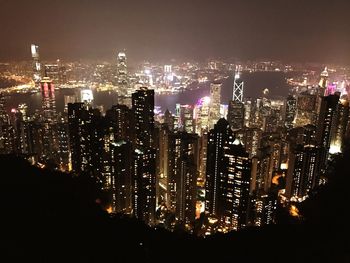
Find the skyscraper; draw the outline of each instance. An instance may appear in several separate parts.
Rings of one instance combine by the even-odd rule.
[[[316,124],[317,116],[317,97],[318,96],[304,92],[297,95],[297,108],[295,117],[294,122],[294,127],[304,126],[308,124],[312,124],[314,125]]]
[[[313,188],[319,184],[320,170],[322,165],[321,158],[322,149],[318,144],[316,138],[316,133],[317,129],[316,126],[310,125],[305,125],[307,126],[295,128],[289,131],[288,139],[289,145],[288,171],[286,177],[286,197],[295,201],[300,201],[304,199]]]
[[[244,124],[244,105],[242,102],[238,101],[233,101],[233,100],[229,102],[228,113],[227,119],[231,127],[234,131],[240,129],[242,129]]]
[[[253,157],[252,162],[252,168],[254,172],[253,171],[252,186],[251,191],[261,192],[265,193],[269,191],[271,184],[273,173],[273,154],[272,150],[270,146],[259,147],[257,155]]]
[[[291,151],[288,166],[288,171],[286,183],[286,197],[293,201],[300,201],[304,200],[312,189],[319,184],[318,181],[319,177],[320,153],[320,149],[318,146],[310,144],[311,145],[297,145],[297,147]]]
[[[8,123],[8,115],[6,111],[6,96],[2,93],[0,93],[0,125],[5,124],[3,123]]]
[[[77,173],[87,173],[95,177],[98,182],[102,181],[101,174],[102,170],[103,152],[104,142],[103,138],[104,132],[104,128],[102,124],[101,114],[98,109],[87,108],[84,103],[68,103],[68,110],[69,138],[72,163],[72,170]]]
[[[199,99],[195,107],[194,115],[196,127],[195,132],[201,136],[203,134],[209,131],[210,119],[210,112],[211,98],[209,97],[204,97],[200,99]]]
[[[157,194],[157,206],[161,205],[165,205],[166,207],[170,207],[170,202],[168,194],[169,177],[168,174],[168,161],[169,155],[168,157],[169,151],[168,152],[169,143],[168,145],[169,136],[171,132],[167,124],[163,123],[159,128],[158,136],[155,138],[158,138],[158,145],[157,168],[157,184],[158,189]]]
[[[251,98],[246,98],[244,101],[244,123],[243,127],[250,127],[251,123],[252,114],[253,106],[253,102]]]
[[[127,62],[126,53],[123,51],[122,51],[118,53],[117,58],[117,69],[118,79],[118,83],[123,84],[127,84]]]
[[[136,148],[149,148],[153,147],[154,143],[154,90],[147,89],[146,87],[142,87],[134,93],[132,95],[132,108],[134,116],[135,126],[135,135],[136,139],[135,144]]]
[[[261,141],[262,135],[262,130],[259,128],[248,128],[246,127],[242,129],[237,131],[236,132],[236,136],[237,136],[242,139],[242,142],[244,146],[246,151],[249,153],[250,157],[251,158],[255,156],[257,156]]]
[[[109,184],[111,189],[112,211],[116,213],[131,213],[132,209],[132,186],[133,164],[133,156],[132,143],[125,141],[119,141],[110,143],[110,171],[111,175]]]
[[[210,101],[209,120],[209,129],[212,129],[217,122],[220,118],[220,109],[221,97],[221,93],[222,83],[220,82],[214,82],[210,84]]]
[[[318,144],[321,148],[322,152],[320,161],[321,163],[321,172],[323,173],[325,172],[326,164],[329,154],[330,149],[331,139],[336,132],[337,128],[336,126],[338,121],[338,113],[337,115],[339,104],[339,93],[335,93],[334,95],[330,95],[326,97],[321,98],[320,110],[317,128],[316,136]]]
[[[251,176],[251,161],[247,152],[245,151],[243,146],[237,138],[225,151],[225,157],[227,164],[226,169],[224,169],[224,181],[222,186],[223,190],[222,201],[223,201],[222,208],[222,214],[225,224],[229,229],[238,230],[245,227],[247,223],[247,215],[248,211],[249,195]]]
[[[329,76],[328,69],[326,66],[322,72],[321,71],[319,85],[318,85],[319,87],[319,95],[323,96],[326,95],[325,93],[328,86],[328,80]]]
[[[240,76],[241,72],[241,66],[239,65],[240,66],[236,66],[236,69],[234,79],[233,88],[232,99],[233,101],[237,101],[242,103],[243,101],[244,83]]]
[[[60,169],[64,171],[68,171],[71,169],[70,164],[70,159],[69,138],[69,133],[67,120],[64,118],[60,118],[60,119],[57,125],[58,148],[58,153],[59,163]]]
[[[119,105],[113,105],[111,109],[107,110],[106,113],[105,117],[107,122],[112,129],[114,136],[114,140],[116,141],[123,140],[128,141],[132,141],[133,137],[133,135],[130,131],[133,123],[133,117],[132,110],[127,107],[126,105],[122,105],[118,104]]]
[[[287,127],[289,129],[293,128],[293,123],[294,121],[297,108],[297,102],[295,98],[293,96],[289,95],[286,100],[285,117],[285,127]]]
[[[143,87],[132,94],[132,109],[134,117],[134,131],[135,135],[134,146],[134,162],[133,185],[134,190],[133,203],[133,207],[134,215],[138,218],[149,224],[153,224],[155,219],[156,199],[156,161],[155,163],[156,154],[154,136],[155,131],[154,120],[154,90],[150,90],[145,87]]]
[[[40,85],[42,98],[42,114],[43,120],[42,118],[43,132],[43,154],[45,159],[54,159],[57,161],[56,153],[58,152],[57,117],[55,95],[55,90],[54,86],[52,82],[49,78],[45,77],[41,79]]]
[[[36,84],[39,84],[41,80],[42,76],[42,70],[40,61],[39,50],[39,46],[32,44],[31,47],[31,53],[33,60],[33,79]]]
[[[230,230],[236,230],[245,226],[247,218],[247,213],[249,198],[249,193],[251,170],[251,162],[248,155],[239,140],[234,138],[233,133],[228,122],[224,119],[220,119],[213,129],[208,133],[208,141],[206,173],[206,194],[205,209],[207,213],[219,219],[224,226]]]
[[[129,85],[127,67],[127,60],[126,53],[123,51],[117,53],[117,75],[118,97],[118,103],[120,104],[124,104],[130,106],[130,100],[131,90],[129,90]]]
[[[56,112],[55,91],[54,85],[51,79],[47,77],[43,77],[40,83],[40,84],[42,99],[42,105],[43,115],[44,119],[52,123],[56,121],[57,116]]]
[[[138,148],[134,150],[133,165],[133,214],[139,219],[150,225],[153,225],[155,220],[156,202],[156,177],[155,173],[156,167],[155,161],[156,155],[154,149],[150,148],[138,149]]]
[[[174,117],[168,109],[167,109],[164,114],[164,123],[167,124],[168,127],[170,131],[173,131],[174,129]]]
[[[330,149],[329,151],[331,155],[332,154],[341,153],[343,148],[344,144],[345,137],[347,124],[349,119],[349,102],[347,97],[345,96],[344,96],[340,98],[336,112],[335,117],[335,129],[331,136]]]
[[[180,130],[183,131],[185,131],[189,133],[193,133],[194,131],[194,124],[193,113],[193,109],[191,105],[180,105],[179,110],[179,121],[178,125]]]
[[[198,164],[198,136],[194,134],[190,134],[185,132],[178,132],[176,133],[170,134],[168,142],[169,143],[168,152],[168,190],[170,207],[175,213],[176,221],[184,223],[188,228],[195,219],[196,203],[196,195],[197,193],[196,188]]]
[[[44,67],[44,69],[45,77],[49,77],[51,80],[57,84],[65,84],[67,80],[67,74],[66,69],[65,67],[61,65],[61,63],[59,59],[58,60],[57,58],[56,63],[49,64],[45,64]]]

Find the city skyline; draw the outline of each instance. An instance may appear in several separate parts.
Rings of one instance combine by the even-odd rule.
[[[265,261],[290,262],[349,262],[349,244],[346,240],[349,227],[346,207],[349,202],[350,106],[350,61],[347,44],[350,40],[350,24],[347,20],[347,5],[344,1],[250,0],[192,1],[74,0],[25,2],[0,0],[0,26],[7,41],[0,41],[0,162],[3,187],[0,187],[2,214],[0,221],[3,228],[6,253],[13,259],[35,256],[37,261],[57,260],[75,254],[70,260],[108,262],[182,262],[195,258],[197,262]]]
[[[168,2],[155,0],[145,1],[51,1],[49,6],[42,0],[30,2],[3,0],[0,14],[0,24],[5,41],[0,42],[0,61],[28,59],[26,47],[34,42],[43,48],[42,53],[52,60],[59,58],[67,60],[84,59],[103,59],[112,60],[116,50],[127,49],[131,61],[138,61],[146,59],[161,60],[168,60],[172,58],[202,60],[209,57],[251,59],[273,59],[289,61],[297,61],[336,62],[349,64],[350,58],[346,43],[350,42],[349,35],[350,22],[346,18],[347,2],[342,0],[332,1],[282,1],[222,1],[218,4],[211,1],[180,1]],[[16,11],[16,20],[8,15]]]

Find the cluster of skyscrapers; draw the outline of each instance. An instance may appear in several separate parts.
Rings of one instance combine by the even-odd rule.
[[[109,212],[131,214],[150,225],[161,225],[170,230],[180,227],[201,235],[242,229],[247,226],[259,226],[274,223],[277,203],[301,202],[317,187],[327,181],[327,163],[333,154],[341,153],[345,138],[349,135],[349,101],[348,96],[329,88],[327,71],[322,72],[320,84],[280,100],[271,100],[263,96],[255,100],[244,97],[244,83],[240,77],[241,68],[237,66],[234,79],[232,97],[226,111],[222,104],[221,92],[222,82],[214,81],[210,86],[210,96],[199,99],[196,105],[177,105],[174,115],[168,110],[158,116],[154,113],[154,91],[144,86],[132,91],[128,85],[125,52],[118,53],[118,81],[120,89],[118,103],[104,113],[93,107],[91,100],[67,103],[67,112],[56,113],[54,78],[40,76],[40,63],[37,47],[32,45],[34,79],[40,87],[42,96],[42,113],[28,118],[24,105],[8,114],[5,110],[5,97],[0,94],[0,153],[14,153],[23,154],[39,165],[56,164],[58,169],[79,175],[93,177],[100,188],[108,194],[110,203]]]

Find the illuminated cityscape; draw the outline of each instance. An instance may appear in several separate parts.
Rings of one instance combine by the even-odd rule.
[[[229,237],[280,225],[282,215],[291,220],[303,220],[304,205],[309,203],[332,182],[336,163],[345,158],[350,137],[350,65],[323,60],[317,62],[297,62],[299,57],[286,59],[273,56],[268,60],[252,54],[253,59],[232,55],[216,56],[209,52],[202,58],[174,56],[154,59],[146,45],[136,53],[133,45],[119,44],[105,56],[91,59],[77,59],[66,57],[42,40],[35,40],[20,46],[25,52],[25,59],[0,59],[0,155],[23,159],[39,171],[47,171],[78,180],[90,180],[101,197],[94,198],[104,216],[111,220],[133,220],[147,227],[147,231],[161,231],[175,239],[181,234],[193,242]],[[134,242],[148,256],[158,250],[151,246],[144,248],[149,240],[145,238]],[[288,235],[281,232],[279,242],[289,239]],[[173,252],[170,244],[168,253],[170,257]],[[134,59],[143,52],[142,59]],[[73,183],[69,190],[77,190]],[[48,206],[59,206],[58,201]],[[301,257],[299,262],[309,261]]]
[[[285,92],[286,96],[272,97],[264,89],[257,98],[245,98],[244,93],[244,82],[240,77],[258,72],[279,72],[275,67],[276,62],[264,62],[265,68],[257,69],[261,62],[253,64],[234,64],[217,61],[202,65],[187,63],[176,65],[141,65],[141,71],[131,72],[127,67],[125,53],[119,51],[115,74],[108,72],[114,67],[98,64],[74,64],[61,62],[55,71],[52,64],[44,64],[45,76],[36,84],[37,68],[24,74],[21,79],[29,79],[33,76],[33,81],[3,89],[1,95],[1,153],[20,153],[37,165],[54,164],[57,170],[94,177],[104,191],[109,193],[111,211],[134,215],[151,225],[164,224],[163,212],[174,213],[174,221],[165,226],[171,231],[176,224],[183,224],[189,232],[193,231],[195,215],[204,212],[216,225],[203,226],[204,234],[241,229],[248,225],[263,225],[262,218],[270,217],[268,224],[274,223],[273,216],[277,201],[284,205],[305,200],[312,189],[327,182],[326,174],[328,161],[334,154],[341,154],[344,141],[349,130],[349,102],[347,78],[337,74],[336,67],[331,75],[320,67],[319,80],[312,85],[290,86]],[[155,97],[172,96],[198,89],[206,89],[208,96],[194,99],[193,104],[185,104],[167,105],[171,110],[155,105]],[[5,103],[18,93],[33,94],[40,92],[41,106],[30,113],[27,104],[29,100],[9,110]],[[94,98],[103,92],[114,98],[111,108],[96,104]],[[70,90],[72,95],[64,95],[64,109],[57,110],[55,93]],[[257,210],[265,202],[266,196],[274,205],[263,211]],[[231,88],[232,97],[222,97],[224,84]],[[91,77],[79,71],[81,67],[95,72]],[[293,72],[293,65],[280,65],[288,73]],[[284,179],[284,186],[275,186],[277,178]],[[144,73],[151,77],[153,84],[143,80]],[[226,66],[219,70],[212,66],[220,63]],[[198,195],[205,192],[205,201]],[[108,79],[111,84],[101,87]],[[5,64],[9,71],[12,65]],[[227,203],[232,203],[231,208],[227,208]],[[40,48],[34,44],[35,50]],[[38,56],[34,56],[36,64]]]

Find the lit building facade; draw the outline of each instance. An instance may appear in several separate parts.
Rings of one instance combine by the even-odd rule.
[[[136,217],[151,225],[154,224],[155,219],[156,203],[156,152],[155,145],[154,102],[154,91],[143,87],[132,94],[132,108],[134,123],[134,150],[133,181],[134,196],[133,194],[133,212]]]
[[[41,79],[40,86],[42,98],[42,109],[43,141],[43,155],[44,159],[52,159],[57,160],[58,145],[57,114],[56,109],[55,92],[55,88],[50,78],[45,77]]]
[[[190,224],[194,222],[196,209],[196,193],[197,195],[196,187],[198,172],[198,136],[195,134],[191,134],[184,132],[178,132],[176,133],[170,134],[168,142],[168,178],[169,176],[168,185],[168,189],[170,209],[175,212],[176,221],[183,223],[190,228]]]
[[[297,104],[296,97],[295,99],[292,95],[288,96],[286,100],[285,117],[285,126],[288,130],[289,129],[293,128],[294,124],[294,121],[296,113],[297,108]]]
[[[101,178],[104,152],[104,128],[102,124],[102,119],[99,110],[85,107],[87,106],[83,103],[75,103],[71,104],[68,104],[68,114],[69,136],[70,148],[71,154],[72,170],[79,174],[85,173],[95,177],[96,181],[100,181],[103,182],[103,178]]]
[[[236,69],[234,79],[232,96],[232,100],[234,101],[243,102],[244,87],[244,83],[240,76],[241,74],[241,66],[237,66]]]
[[[33,61],[33,79],[36,84],[39,84],[41,80],[42,76],[42,70],[40,60],[39,50],[39,46],[32,44],[31,47],[31,53]]]
[[[248,154],[239,140],[234,138],[233,133],[228,122],[224,119],[220,119],[213,129],[209,132],[208,137],[207,162],[206,169],[206,184],[205,211],[212,216],[218,218],[226,230],[237,230],[244,227],[247,222],[247,215],[251,174],[251,161]]]
[[[294,121],[294,127],[304,126],[310,124],[311,124],[315,125],[317,120],[317,96],[312,94],[305,93],[301,93],[297,95],[297,109]]]
[[[229,104],[228,110],[228,114],[227,119],[230,124],[231,128],[235,131],[236,130],[242,129],[244,126],[244,105],[242,102],[238,101],[230,101]]]
[[[320,148],[315,145],[299,145],[291,151],[288,166],[288,170],[286,184],[286,197],[293,201],[303,201],[307,197],[309,192],[316,186],[318,186],[319,178],[320,152]]]
[[[210,84],[210,101],[209,120],[209,129],[212,129],[217,122],[220,118],[220,109],[221,97],[221,93],[222,83],[220,82],[214,82]]]
[[[196,126],[195,133],[196,133],[201,136],[203,134],[208,132],[209,131],[210,119],[210,112],[211,98],[209,97],[204,97],[199,100],[198,101],[195,107],[194,115],[195,121],[195,128]]]
[[[119,141],[115,142],[112,142],[109,147],[110,159],[110,176],[108,184],[110,188],[111,197],[112,205],[112,211],[115,213],[123,213],[130,214],[132,210],[132,186],[133,164],[133,153],[132,146],[131,142],[123,141]]]
[[[336,94],[323,97],[321,98],[319,118],[318,121],[316,137],[318,145],[321,146],[322,153],[320,161],[322,165],[321,170],[322,174],[325,172],[327,160],[329,156],[331,142],[331,138],[335,136],[337,129],[338,119],[339,99],[339,93],[334,93]]]
[[[126,105],[130,107],[131,106],[130,97],[132,92],[133,91],[129,89],[129,81],[127,67],[127,60],[126,53],[123,51],[117,53],[117,75],[118,97],[118,103]]]

